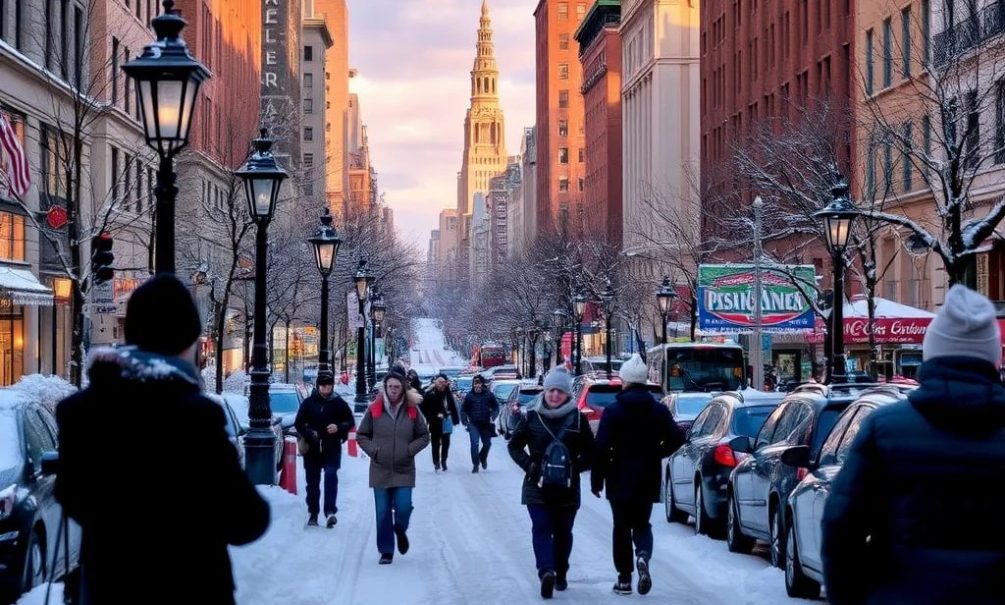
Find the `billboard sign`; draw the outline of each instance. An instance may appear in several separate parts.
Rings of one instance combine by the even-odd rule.
[[[754,310],[755,273],[753,265],[700,265],[699,269],[698,290],[698,316],[700,329],[706,333],[751,333],[755,327]],[[813,266],[795,265],[761,269],[761,329],[768,333],[799,332],[812,332],[815,323],[813,309],[803,294],[815,291],[815,270]]]

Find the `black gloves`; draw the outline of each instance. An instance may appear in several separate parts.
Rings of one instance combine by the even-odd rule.
[[[529,482],[533,484],[537,484],[540,480],[541,476],[541,470],[539,464],[536,462],[531,462],[527,470],[527,478]]]

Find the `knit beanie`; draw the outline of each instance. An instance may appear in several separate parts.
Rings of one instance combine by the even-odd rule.
[[[543,386],[545,390],[556,389],[561,391],[567,394],[571,394],[572,386],[572,379],[568,372],[563,367],[559,366],[554,368],[548,373],[543,382]]]
[[[180,354],[196,342],[202,331],[202,324],[199,313],[187,288],[172,274],[158,274],[147,280],[132,293],[127,304],[125,323],[125,342],[143,351],[172,356]]]
[[[316,383],[317,386],[334,385],[334,375],[332,371],[328,370],[320,370],[317,376]]]
[[[955,285],[949,290],[944,304],[928,326],[923,342],[923,361],[942,356],[956,356],[976,358],[991,363],[996,369],[1001,365],[1002,349],[1001,337],[994,306],[986,297],[961,285]]]
[[[623,363],[618,373],[624,384],[646,384],[648,379],[648,368],[645,362],[641,359],[640,355],[636,353],[627,361]]]

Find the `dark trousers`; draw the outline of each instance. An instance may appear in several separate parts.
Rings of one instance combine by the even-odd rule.
[[[450,444],[451,434],[440,431],[430,431],[430,436],[432,447],[432,459],[435,467],[444,466],[446,465]]]
[[[577,511],[575,507],[563,507],[528,503],[527,508],[532,521],[532,539],[536,562],[539,575],[546,571],[553,571],[564,576],[569,568],[569,559],[573,544],[573,536],[572,531]]]
[[[314,515],[319,514],[320,486],[322,469],[324,472],[324,516],[337,513],[338,475],[337,473],[340,465],[340,457],[329,457],[306,455],[304,459],[304,466],[306,478],[306,501],[309,514]]]
[[[486,461],[491,444],[491,440],[494,432],[494,427],[491,423],[483,425],[477,425],[473,423],[469,423],[467,429],[469,433],[471,444],[471,456],[472,464],[477,465],[481,461]],[[479,439],[481,442],[481,448],[479,451]]]
[[[614,564],[619,576],[630,575],[634,572],[633,542],[635,549],[635,556],[642,557],[648,561],[652,553],[654,541],[650,521],[653,506],[653,502],[620,502],[610,501],[613,519],[613,556]]]

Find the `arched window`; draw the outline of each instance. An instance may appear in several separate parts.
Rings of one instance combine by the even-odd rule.
[[[493,79],[491,80],[492,88],[492,93],[495,93],[496,91],[496,83],[495,79]]]
[[[476,79],[477,87],[477,94],[481,94],[481,86],[482,84],[481,79]]]

